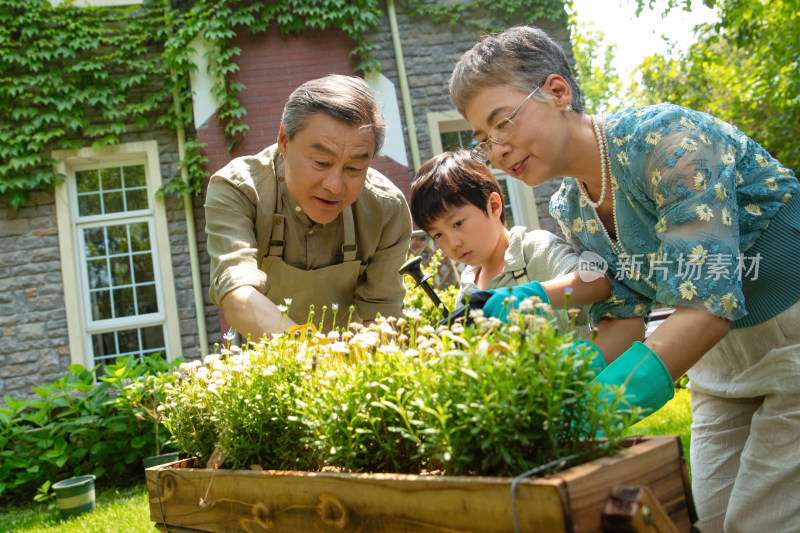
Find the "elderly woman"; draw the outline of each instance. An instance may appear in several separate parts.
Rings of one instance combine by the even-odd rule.
[[[738,129],[706,114],[666,103],[602,116],[586,115],[581,91],[561,47],[539,29],[518,26],[482,40],[460,58],[450,81],[450,94],[456,106],[469,122],[479,143],[472,154],[531,186],[564,177],[561,188],[551,199],[550,210],[571,242],[596,261],[605,261],[612,286],[611,297],[592,306],[592,322],[599,325],[595,343],[609,364],[596,379],[604,384],[625,384],[633,402],[657,410],[671,396],[672,380],[688,372],[693,399],[692,456],[693,485],[701,531],[800,531],[800,329],[800,280],[794,271],[800,262],[800,201],[796,176]],[[654,302],[677,308],[644,342],[613,318],[647,317]]]

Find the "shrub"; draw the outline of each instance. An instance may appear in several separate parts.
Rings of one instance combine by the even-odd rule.
[[[5,407],[0,407],[0,499],[17,498],[32,492],[44,483],[79,475],[113,476],[116,482],[141,469],[141,458],[152,454],[155,447],[151,424],[145,424],[130,401],[132,386],[157,375],[172,376],[157,373],[173,366],[159,358],[136,364],[132,358],[120,358],[115,365],[108,366],[106,376],[97,384],[93,375],[97,368],[90,371],[79,365],[71,365],[67,374],[55,382],[33,389],[38,398],[21,401],[8,396],[4,396]]]

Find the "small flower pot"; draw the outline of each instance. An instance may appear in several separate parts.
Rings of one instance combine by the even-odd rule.
[[[95,510],[95,475],[84,475],[63,480],[52,485],[52,489],[55,493],[62,518],[67,518]]]
[[[148,468],[176,461],[179,459],[179,452],[172,452],[163,454],[147,457],[143,459],[143,464],[145,469]]]

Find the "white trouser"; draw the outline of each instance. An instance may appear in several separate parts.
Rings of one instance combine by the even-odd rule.
[[[800,300],[776,318],[755,326],[731,331],[689,371],[693,415],[691,448],[692,488],[699,519],[697,526],[702,533],[726,532],[759,533],[800,532]]]

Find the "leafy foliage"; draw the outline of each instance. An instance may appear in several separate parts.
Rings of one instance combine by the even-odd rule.
[[[513,23],[534,23],[543,19],[555,21],[565,20],[564,0],[474,0],[470,2],[465,2],[458,0],[451,0],[432,2],[424,0],[408,0],[407,9],[411,16],[429,17],[435,22],[446,21],[453,25],[461,25],[468,24],[487,32],[493,32],[501,30]]]
[[[585,98],[586,112],[590,114],[595,114],[605,111],[612,111],[610,104],[621,91],[621,84],[619,76],[612,63],[616,50],[616,45],[607,43],[603,32],[593,30],[588,26],[578,24],[576,19],[573,15],[571,22],[573,52],[575,59],[575,70]]]
[[[609,405],[598,400],[603,387],[590,383],[594,376],[582,354],[565,352],[573,340],[572,333],[563,334],[544,316],[536,314],[518,315],[511,325],[476,316],[474,325],[435,326],[441,316],[432,305],[420,306],[420,289],[408,293],[406,318],[381,318],[367,327],[355,324],[347,331],[309,334],[306,327],[241,347],[229,346],[201,361],[181,364],[182,377],[169,392],[164,411],[165,423],[183,452],[207,458],[218,447],[230,468],[250,468],[312,470],[330,467],[354,471],[417,473],[431,470],[452,474],[510,475],[575,453],[585,457],[613,452],[630,414],[620,409],[621,393],[616,390]],[[599,431],[608,438],[608,446],[594,440]]]
[[[674,59],[654,55],[641,64],[642,84],[638,92],[638,102],[669,101],[708,112],[736,126],[761,144],[788,168],[800,169],[800,148],[796,141],[800,132],[800,123],[796,120],[800,113],[800,79],[796,74],[800,61],[800,44],[797,36],[800,31],[800,13],[795,0],[779,0],[768,2],[757,0],[706,0],[704,4],[717,7],[720,15],[719,22],[701,27],[701,35],[697,43]],[[678,8],[691,9],[692,1],[685,0],[681,2],[671,1],[667,9]],[[645,0],[639,0],[640,9],[645,7]]]
[[[191,123],[192,103],[187,79],[193,68],[191,40],[200,34],[212,44],[209,60],[209,73],[221,81],[212,90],[220,105],[218,113],[231,148],[247,132],[246,111],[237,98],[244,85],[232,81],[230,75],[239,69],[234,60],[242,51],[231,44],[236,28],[244,26],[252,33],[263,32],[274,23],[285,33],[308,29],[341,28],[355,42],[356,70],[363,71],[378,67],[370,53],[376,46],[366,41],[365,34],[377,25],[381,14],[378,0],[282,0],[273,2],[244,0],[201,0],[180,3],[167,0],[151,0],[138,7],[72,7],[71,2],[52,4],[47,0],[4,0],[0,15],[0,193],[17,209],[27,202],[31,189],[51,189],[65,177],[53,171],[54,160],[46,155],[50,149],[75,149],[89,142],[95,151],[120,142],[121,135],[159,126],[171,130]],[[175,177],[161,192],[177,194],[200,193],[204,173],[198,147],[189,143],[183,163],[188,169],[188,184]]]
[[[170,381],[172,364],[155,358],[137,364],[130,358],[119,358],[118,363],[106,367],[107,373],[102,382],[95,385],[93,373],[79,365],[71,365],[68,373],[57,381],[34,389],[38,399],[21,401],[8,396],[3,398],[6,407],[0,407],[0,498],[19,496],[49,482],[84,474],[123,476],[142,468],[139,460],[153,454],[156,445],[151,424],[142,424],[140,405],[150,405],[158,388],[142,388],[141,383],[152,383],[157,379]],[[160,445],[168,438],[162,433]]]

